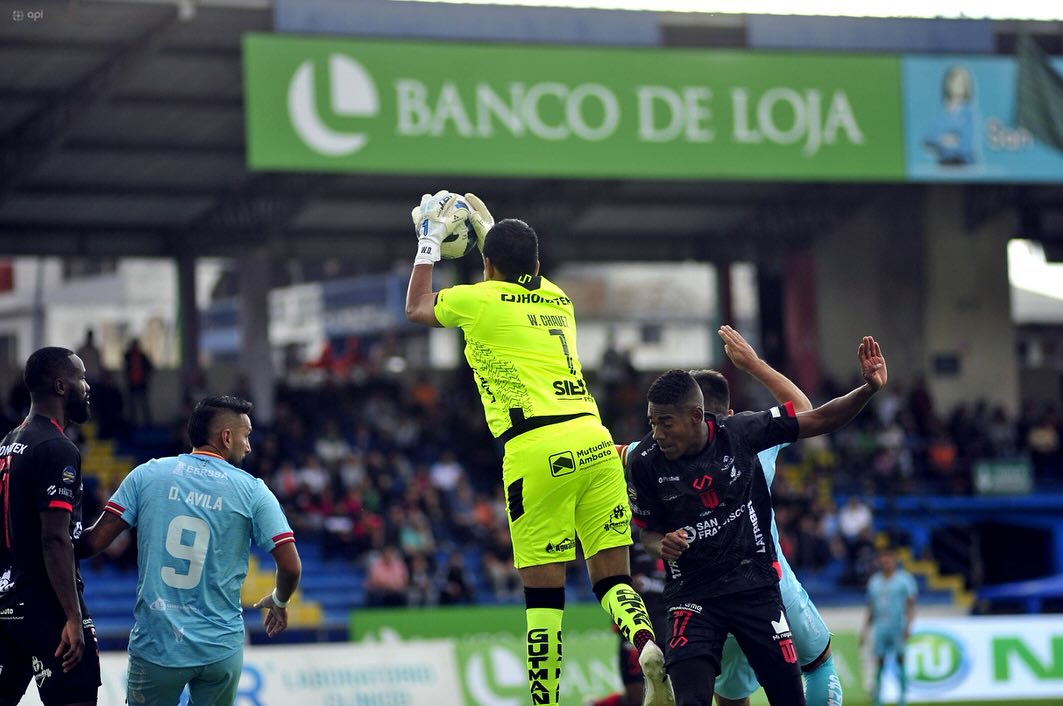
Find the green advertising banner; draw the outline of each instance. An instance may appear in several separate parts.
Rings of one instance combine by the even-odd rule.
[[[253,169],[455,175],[637,178],[830,179],[898,181],[905,179],[899,57],[644,49],[576,48],[336,39],[250,34],[244,38],[244,56],[248,160]]]

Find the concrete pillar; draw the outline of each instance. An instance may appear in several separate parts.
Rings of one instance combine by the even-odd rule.
[[[270,257],[265,253],[259,252],[239,258],[240,304],[240,373],[246,377],[252,400],[255,405],[252,422],[266,426],[272,424],[274,413],[274,392],[275,380],[269,336]]]
[[[1015,231],[1014,214],[1009,212],[970,231],[964,227],[962,186],[927,186],[924,213],[926,273],[925,364],[931,393],[940,412],[946,412],[959,402],[969,402],[981,397],[1014,413],[1018,410],[1018,380],[1014,326],[1011,319],[1007,251],[1007,243]],[[954,362],[959,366],[953,373],[941,366]]]
[[[180,383],[182,396],[188,396],[194,391],[200,389],[201,374],[199,365],[200,331],[198,311],[196,299],[196,257],[186,254],[178,256],[176,260],[178,295],[178,330],[179,334],[181,370]]]
[[[815,262],[809,253],[788,255],[783,275],[783,307],[785,326],[786,369],[791,377],[808,396],[814,397],[820,389],[821,379],[820,362],[818,352],[818,328],[815,295]]]

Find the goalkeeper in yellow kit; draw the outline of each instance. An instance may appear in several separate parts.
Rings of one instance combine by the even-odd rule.
[[[504,443],[503,478],[516,567],[520,573],[526,597],[528,674],[532,704],[558,704],[562,655],[561,634],[566,563],[574,559],[576,537],[581,542],[596,597],[639,652],[645,679],[645,705],[674,705],[674,697],[643,601],[632,585],[628,552],[631,517],[623,469],[609,432],[602,426],[596,404],[585,383],[576,349],[576,331],[572,303],[562,290],[539,274],[537,233],[523,221],[508,218],[495,224],[485,205],[471,193],[462,197],[443,191],[425,197],[412,214],[420,241],[406,297],[406,318],[425,325],[462,328],[466,341],[465,354],[474,374],[492,434]],[[469,220],[484,258],[484,282],[432,291],[432,271],[444,239]]]

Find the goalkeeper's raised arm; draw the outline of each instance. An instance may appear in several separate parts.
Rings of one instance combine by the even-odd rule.
[[[477,245],[482,253],[486,233],[494,224],[493,218],[481,200],[472,194],[466,194],[464,199],[444,189],[433,195],[423,194],[420,205],[413,209],[411,215],[418,239],[415,258],[407,293],[405,312],[409,320],[429,326],[441,326],[434,313],[435,295],[432,289],[432,277],[433,265],[441,259],[442,242],[455,230],[464,226],[466,220],[472,225],[475,232]]]

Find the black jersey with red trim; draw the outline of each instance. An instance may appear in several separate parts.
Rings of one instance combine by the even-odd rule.
[[[50,509],[69,513],[71,539],[79,537],[82,530],[81,508],[83,491],[80,452],[55,421],[45,416],[35,415],[13,430],[0,443],[0,605],[11,596],[29,596],[41,591],[54,595],[45,566],[41,538],[41,512]],[[80,572],[76,571],[76,581],[79,592],[83,587]]]
[[[714,597],[777,583],[779,578],[771,532],[771,496],[757,453],[775,445],[796,441],[799,426],[791,403],[765,411],[725,417],[706,416],[708,442],[701,452],[672,461],[666,458],[649,433],[629,456],[629,489],[634,523],[639,527],[664,534],[683,527],[690,546],[676,561],[666,562],[669,573],[664,596],[669,603],[686,596]]]

